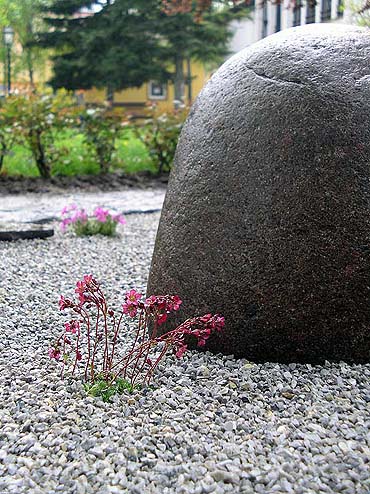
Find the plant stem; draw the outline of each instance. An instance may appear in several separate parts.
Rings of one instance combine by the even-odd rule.
[[[115,330],[112,346],[112,351],[110,361],[110,368],[108,369],[110,372],[113,361],[115,349],[119,331],[121,322],[123,317],[123,312],[122,312],[119,319]],[[115,318],[114,320],[114,325],[115,323]]]

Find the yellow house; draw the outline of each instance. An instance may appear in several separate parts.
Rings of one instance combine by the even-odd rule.
[[[174,87],[172,83],[161,83],[154,81],[150,81],[138,88],[132,88],[114,93],[114,107],[121,108],[133,113],[139,114],[144,112],[148,104],[155,103],[159,112],[166,112],[174,109]],[[190,106],[193,101],[209,78],[210,74],[201,63],[190,63],[191,83],[189,89],[189,84],[185,84],[183,92],[183,102],[186,106]],[[80,91],[81,99],[87,104],[102,103],[106,100],[106,90],[92,89],[85,91]],[[189,67],[184,67],[185,74],[189,72]]]

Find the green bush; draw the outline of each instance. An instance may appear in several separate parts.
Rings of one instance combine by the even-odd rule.
[[[41,176],[45,178],[50,178],[53,164],[60,159],[61,151],[54,146],[56,133],[67,126],[75,126],[76,118],[76,108],[74,100],[65,92],[60,92],[55,95],[51,93],[45,93],[40,95],[36,93],[24,94],[8,97],[2,108],[3,112],[3,117],[12,122],[12,129],[14,136],[14,140],[27,146],[32,155]]]
[[[169,172],[172,166],[177,145],[181,130],[187,115],[187,110],[183,109],[161,114],[158,114],[154,108],[148,117],[142,124],[138,124],[134,126],[135,132],[137,136],[145,145],[152,160],[158,174],[165,172]]]
[[[109,112],[105,109],[97,108],[89,108],[84,110],[80,117],[81,123],[81,129],[83,133],[85,141],[92,151],[100,167],[100,171],[104,173],[108,172],[110,167],[117,160],[115,143],[122,130],[122,118]]]
[[[17,122],[9,110],[8,100],[5,100],[2,104],[0,108],[0,171],[2,170],[5,157],[11,152],[11,150],[16,142],[16,138],[18,134],[17,129]]]

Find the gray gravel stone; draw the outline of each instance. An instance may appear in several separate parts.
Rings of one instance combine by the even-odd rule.
[[[0,407],[0,494],[102,494],[119,492],[144,494],[247,493],[339,494],[367,494],[369,490],[369,404],[365,398],[369,396],[370,365],[326,364],[322,366],[259,364],[208,353],[190,353],[180,360],[170,357],[156,378],[154,391],[143,392],[138,398],[120,396],[111,404],[86,396],[80,382],[67,379],[61,383],[57,368],[47,357],[48,344],[59,332],[66,317],[57,308],[59,293],[72,294],[76,280],[86,273],[92,272],[102,281],[109,298],[121,303],[123,292],[132,287],[144,291],[159,215],[130,216],[121,238],[78,238],[58,233],[51,241],[32,240],[0,244],[0,388],[2,392]],[[297,385],[291,390],[293,379]]]

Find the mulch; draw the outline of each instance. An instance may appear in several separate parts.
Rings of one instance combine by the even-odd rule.
[[[132,175],[127,175],[116,173],[110,173],[99,175],[93,175],[69,177],[63,176],[55,176],[49,179],[44,179],[40,177],[17,177],[0,175],[0,196],[8,194],[41,193],[49,193],[53,194],[60,193],[81,191],[92,192],[119,190],[133,188],[147,189],[150,188],[166,188],[168,181],[168,175],[157,176],[146,172],[142,172]]]

